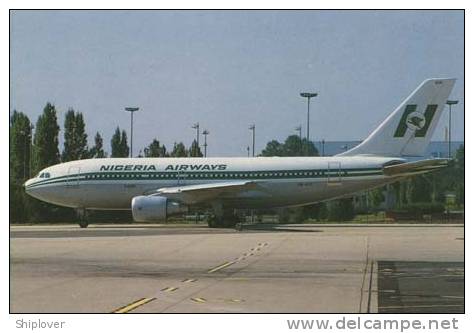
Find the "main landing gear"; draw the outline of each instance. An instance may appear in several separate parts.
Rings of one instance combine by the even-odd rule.
[[[236,226],[240,221],[238,215],[236,215],[232,209],[224,209],[221,203],[217,203],[213,205],[213,211],[214,213],[207,217],[208,226],[212,228],[232,228]]]
[[[83,208],[79,209],[77,209],[76,212],[78,220],[78,223],[81,228],[87,228],[89,224],[89,215],[87,210]]]
[[[214,214],[207,217],[207,222],[209,227],[214,228],[232,228],[236,226],[240,221],[240,220],[238,216],[232,213],[228,214],[227,214],[220,216]]]

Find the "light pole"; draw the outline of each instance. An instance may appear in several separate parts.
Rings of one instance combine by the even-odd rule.
[[[247,149],[247,157],[251,156],[250,155],[250,148],[248,145],[246,149]]]
[[[323,138],[321,142],[322,146],[322,156],[325,156],[325,141]]]
[[[451,106],[454,105],[458,104],[459,101],[457,100],[447,100],[446,104],[449,106],[449,123],[448,128],[449,126],[448,139],[448,158],[451,158]]]
[[[300,93],[301,98],[302,97],[307,98],[307,127],[306,140],[307,138],[306,147],[306,155],[309,155],[309,130],[310,110],[310,99],[317,96],[319,94],[315,93],[307,92],[304,92]]]
[[[254,158],[255,154],[255,124],[253,124],[249,127],[249,130],[253,131],[252,132],[252,155]]]
[[[301,141],[302,137],[302,126],[300,125],[296,127],[295,130],[296,131],[299,133],[299,137]]]
[[[196,129],[196,139],[197,147],[196,149],[200,148],[199,147],[199,122],[195,124],[191,127],[194,129]],[[197,154],[197,149],[196,152]]]
[[[207,130],[205,130],[201,133],[204,135],[204,157],[207,157],[207,135],[211,133]]]
[[[125,107],[125,109],[126,111],[131,113],[131,118],[130,143],[130,158],[133,157],[133,113],[139,110],[139,107]]]
[[[303,149],[302,140],[302,126],[300,125],[296,127],[295,130],[296,131],[299,133],[300,145],[300,153],[301,155],[303,154],[302,147]]]

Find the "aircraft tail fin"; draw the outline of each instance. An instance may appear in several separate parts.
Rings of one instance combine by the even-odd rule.
[[[400,157],[419,156],[423,156],[435,129],[447,100],[455,83],[455,79],[428,79],[423,82],[359,145],[345,152],[337,156],[371,155]]]

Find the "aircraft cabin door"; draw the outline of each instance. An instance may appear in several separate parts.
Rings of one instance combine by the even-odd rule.
[[[78,166],[70,166],[68,170],[67,180],[66,183],[68,187],[73,188],[79,188],[80,184],[81,168]]]
[[[327,185],[329,186],[340,185],[342,184],[341,171],[341,163],[339,162],[328,162],[327,181]]]

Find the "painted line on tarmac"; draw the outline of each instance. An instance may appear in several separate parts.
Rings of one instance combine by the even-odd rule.
[[[196,298],[191,298],[191,300],[197,303],[206,303],[207,301],[206,299],[198,297],[194,297]]]
[[[237,262],[238,261],[228,261],[230,262],[226,262],[209,270],[208,273],[213,273],[229,266]]]
[[[127,313],[137,308],[155,300],[157,298],[144,298],[140,299],[123,307],[121,307],[111,312],[114,313],[118,313],[120,314]]]
[[[183,280],[180,282],[187,283],[195,282],[198,280],[194,278],[188,278]]]
[[[172,292],[180,288],[178,287],[168,287],[161,289],[161,291],[166,292]]]
[[[264,242],[266,243],[258,243],[258,245],[257,246],[252,248],[247,252],[238,257],[231,261],[226,262],[209,270],[208,269],[208,273],[213,273],[220,270],[225,268],[231,265],[246,259],[246,258],[254,255],[256,251],[260,251],[261,248],[268,245],[268,243]]]

